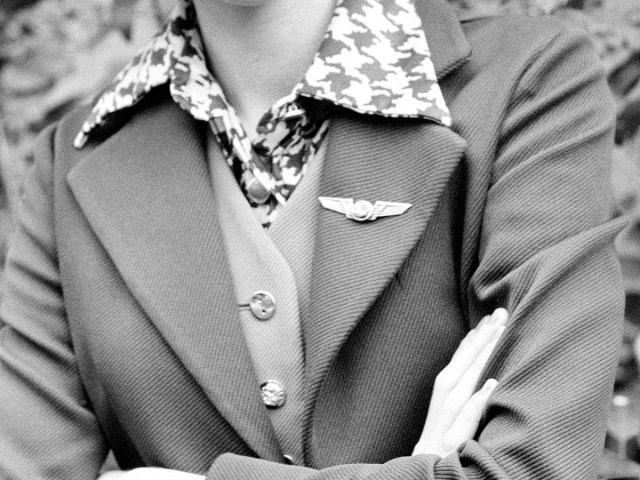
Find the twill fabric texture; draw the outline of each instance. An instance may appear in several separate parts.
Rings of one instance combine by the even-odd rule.
[[[259,384],[273,379],[285,387],[285,403],[281,408],[267,409],[282,451],[294,459],[302,461],[302,417],[304,401],[303,373],[304,369],[303,344],[300,323],[300,313],[308,311],[305,304],[309,298],[309,284],[310,266],[308,250],[315,237],[315,219],[319,206],[316,199],[322,163],[322,154],[314,160],[304,182],[284,209],[276,227],[265,231],[258,221],[251,221],[253,214],[216,144],[210,140],[208,153],[212,186],[217,198],[218,211],[217,215],[223,234],[228,262],[231,270],[238,305],[247,305],[254,291],[268,291],[275,299],[275,311],[271,319],[258,322],[247,307],[238,307],[244,337],[254,365]]]
[[[594,477],[601,449],[620,336],[623,305],[620,271],[611,242],[623,224],[612,220],[608,184],[614,110],[603,72],[586,36],[554,20],[504,16],[458,20],[448,5],[437,0],[414,2],[425,29],[439,83],[453,120],[450,128],[430,120],[381,118],[338,107],[331,120],[319,189],[322,196],[412,203],[405,214],[360,224],[332,211],[318,208],[311,264],[310,308],[300,319],[305,351],[302,463],[289,466],[256,388],[258,381],[242,331],[206,158],[207,122],[197,121],[173,102],[167,87],[160,87],[121,114],[124,121],[95,133],[80,151],[72,144],[90,110],[76,111],[42,133],[19,207],[18,224],[7,259],[0,334],[0,479],[95,478],[110,448],[124,469],[150,465],[201,473],[210,480],[261,479],[313,480],[578,479]],[[498,306],[509,310],[510,322],[482,378],[499,378],[477,436],[443,459],[430,455],[409,456],[422,431],[434,380],[470,328]]]

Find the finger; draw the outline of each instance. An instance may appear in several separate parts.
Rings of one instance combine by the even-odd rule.
[[[498,385],[498,381],[494,379],[490,379],[485,382],[482,389],[475,393],[466,403],[455,420],[448,429],[437,434],[424,435],[414,448],[413,455],[429,453],[436,454],[443,457],[455,451],[463,442],[473,439],[476,435],[479,424],[491,394]]]
[[[492,339],[483,349],[474,360],[461,377],[456,385],[451,391],[449,396],[455,399],[461,399],[460,402],[466,402],[477,388],[479,382],[482,374],[498,343],[500,338],[506,327],[502,326],[495,331]]]
[[[443,445],[444,453],[447,454],[454,451],[464,442],[472,439],[476,436],[478,427],[484,411],[488,403],[489,397],[498,385],[498,381],[494,379],[489,379],[484,384],[481,390],[475,393],[464,406],[446,434],[444,438]]]
[[[433,408],[438,409],[442,406],[450,392],[456,387],[462,377],[476,360],[482,353],[487,345],[493,341],[496,333],[506,324],[508,317],[506,310],[502,309],[498,309],[489,317],[485,317],[474,330],[467,335],[453,356],[451,361],[438,375],[435,382],[430,405],[430,409]],[[474,382],[472,388],[476,387]]]
[[[431,449],[433,443],[440,444],[444,435],[459,414],[464,405],[472,394],[484,366],[495,346],[496,338],[503,330],[508,318],[506,310],[498,309],[489,317],[484,317],[477,327],[468,334],[463,341],[447,366],[437,377],[434,385],[427,416],[419,444],[426,445]],[[456,388],[464,375],[474,362],[482,368],[474,368],[465,378],[465,394],[450,395],[452,391]]]
[[[439,409],[440,414],[435,418],[431,426],[442,432],[447,431],[451,426],[473,394],[480,379],[487,362],[493,352],[498,341],[505,327],[499,327],[490,343],[486,345],[457,383],[444,397]]]
[[[508,320],[508,315],[506,309],[500,308],[495,310],[491,316],[485,317],[471,333],[463,340],[446,368],[451,370],[452,374],[458,374],[458,378],[464,373],[487,344],[491,341],[496,330],[501,327],[505,326]]]
[[[126,473],[127,472],[115,470],[117,471],[112,471],[106,472],[99,476],[97,480],[123,480],[125,477]]]

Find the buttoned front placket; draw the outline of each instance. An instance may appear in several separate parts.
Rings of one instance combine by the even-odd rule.
[[[196,120],[209,123],[211,133],[210,152],[217,152],[217,162],[210,158],[213,185],[217,199],[217,215],[225,235],[229,263],[233,272],[240,317],[259,381],[255,391],[263,398],[288,463],[301,463],[304,356],[301,320],[305,318],[310,293],[310,264],[313,253],[313,224],[303,212],[318,208],[318,191],[312,194],[314,183],[307,180],[315,165],[320,165],[332,108],[347,109],[358,114],[395,118],[427,119],[446,126],[451,125],[451,118],[438,84],[424,30],[412,0],[339,0],[319,50],[305,76],[289,95],[279,100],[261,119],[254,142],[250,141],[232,106],[228,104],[220,85],[208,69],[194,7],[190,0],[178,0],[166,29],[135,57],[98,99],[76,138],[75,148],[83,148],[93,132],[108,124],[115,126],[121,117],[116,112],[133,107],[155,88],[166,85],[174,101]],[[293,209],[288,197],[306,187],[306,194],[292,204],[306,208]],[[307,240],[291,240],[293,231]]]
[[[228,261],[234,282],[239,316],[257,376],[256,395],[260,395],[280,443],[284,462],[302,464],[302,436],[305,400],[304,373],[304,352],[301,317],[309,297],[311,245],[315,232],[315,217],[314,210],[318,208],[313,200],[318,190],[324,149],[316,155],[305,182],[292,198],[283,211],[283,229],[293,222],[298,228],[294,239],[289,235],[284,235],[279,223],[273,232],[263,229],[252,213],[225,162],[216,142],[210,140],[208,152],[212,183],[219,207],[217,213],[223,235]]]

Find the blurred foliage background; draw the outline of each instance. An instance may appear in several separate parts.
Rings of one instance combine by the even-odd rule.
[[[0,263],[4,257],[7,238],[12,228],[13,205],[19,196],[21,180],[25,167],[31,162],[31,150],[34,138],[41,129],[79,103],[89,101],[107,84],[134,53],[159,29],[175,0],[1,0],[0,11]],[[630,226],[617,238],[617,248],[622,262],[627,294],[625,343],[621,347],[618,387],[623,388],[631,380],[638,378],[636,359],[640,357],[640,259],[640,0],[450,0],[459,9],[476,11],[482,15],[515,12],[527,15],[552,15],[585,30],[591,38],[602,61],[617,102],[618,120],[612,178],[617,214],[629,216]]]

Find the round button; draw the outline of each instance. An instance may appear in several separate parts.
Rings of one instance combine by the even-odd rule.
[[[353,219],[357,221],[366,221],[372,216],[373,212],[373,205],[369,202],[365,200],[357,200],[351,208],[350,214]]]
[[[249,306],[252,313],[255,318],[261,320],[270,320],[274,315],[276,306],[274,297],[269,292],[263,291],[256,291],[252,296],[249,302]]]
[[[286,394],[282,385],[278,382],[274,380],[268,380],[261,385],[261,390],[262,400],[266,407],[271,408],[279,408],[283,406],[286,402]]]
[[[256,178],[252,178],[247,184],[246,188],[248,197],[257,204],[264,204],[268,200],[272,193]]]

